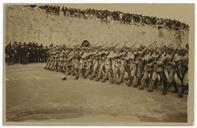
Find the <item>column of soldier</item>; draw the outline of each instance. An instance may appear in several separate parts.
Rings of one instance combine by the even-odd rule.
[[[5,60],[7,64],[11,64],[18,63],[22,64],[33,63],[42,63],[47,61],[48,55],[48,50],[49,50],[47,46],[43,46],[41,43],[40,45],[37,43],[31,42],[27,43],[25,42],[23,43],[14,41],[16,42],[12,43],[11,42],[5,46]]]
[[[57,47],[50,47],[49,58],[45,67],[46,69],[54,71],[59,71],[64,72],[65,76],[61,79],[66,80],[68,75],[74,76],[74,79],[78,79],[80,77],[87,79],[104,82],[108,81],[113,84],[119,84],[124,83],[130,87],[132,86],[141,90],[146,89],[151,92],[159,87],[161,88],[163,94],[166,95],[170,87],[174,90],[173,92],[178,94],[179,97],[183,97],[183,95],[188,93],[188,45],[184,48],[172,48],[168,46],[163,46],[155,48],[144,47],[136,48],[130,48],[126,47],[118,48],[113,47],[109,48],[94,47],[90,48],[78,47],[79,48]],[[179,80],[181,84],[178,86],[177,82],[175,79]]]

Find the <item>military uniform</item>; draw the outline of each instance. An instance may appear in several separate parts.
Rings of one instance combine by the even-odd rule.
[[[136,87],[140,85],[143,74],[144,70],[144,61],[143,61],[141,56],[138,56],[137,61],[136,59],[137,69],[136,79],[137,78],[135,85],[133,86]]]
[[[151,79],[153,67],[153,62],[151,61],[153,61],[151,56],[150,53],[145,56],[143,61],[145,62],[144,71],[143,76],[141,82],[141,86],[140,84],[139,89],[145,89],[143,88],[149,85],[150,78]]]
[[[175,73],[175,65],[173,61],[173,53],[167,53],[165,61],[165,70],[164,70],[167,80],[167,85],[164,85],[166,89],[164,94],[166,94],[168,90],[169,87],[173,86],[175,90],[174,91],[174,92],[178,92],[178,88],[177,87],[174,79]]]
[[[188,87],[188,66],[189,58],[188,53],[186,49],[180,49],[179,52],[180,59],[179,61],[177,73],[179,78],[181,81],[181,90],[179,92],[179,97],[183,97],[183,95],[186,89],[187,91]]]

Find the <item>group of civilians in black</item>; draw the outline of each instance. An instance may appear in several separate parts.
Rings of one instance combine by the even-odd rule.
[[[172,21],[171,19],[159,18],[151,16],[143,16],[139,14],[124,13],[120,11],[99,10],[89,8],[87,9],[83,9],[69,8],[64,6],[52,5],[44,5],[38,7],[42,9],[48,14],[60,15],[61,10],[65,16],[78,17],[86,18],[94,16],[95,17],[96,17],[102,21],[112,21],[110,20],[120,21],[121,23],[128,24],[135,23],[151,25],[156,26],[159,28],[157,29],[166,28],[173,30],[181,30],[179,29],[189,30],[189,26],[186,24],[174,19]],[[29,5],[32,7],[36,7],[36,5]]]
[[[47,47],[49,46],[44,46],[41,44],[36,43],[32,42],[26,43],[27,42],[21,43],[23,42],[18,42],[14,41],[16,42],[12,43],[11,42],[5,46],[5,60],[7,64],[11,64],[18,63],[22,64],[33,63],[42,63],[47,61],[49,48]]]

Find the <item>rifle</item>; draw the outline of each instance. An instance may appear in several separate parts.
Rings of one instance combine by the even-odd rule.
[[[116,46],[112,46],[112,49],[115,49],[119,44],[114,45]]]
[[[130,46],[129,49],[133,48],[136,44],[136,42]]]

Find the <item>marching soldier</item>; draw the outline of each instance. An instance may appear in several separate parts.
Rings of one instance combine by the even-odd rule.
[[[116,83],[119,84],[121,84],[123,81],[125,73],[126,62],[125,57],[126,53],[123,51],[122,51],[119,56],[120,56],[118,60],[119,60],[120,65],[119,70],[119,77]]]
[[[93,57],[93,69],[92,73],[90,77],[90,81],[91,80],[97,76],[97,73],[99,68],[99,64],[98,53],[96,53]]]
[[[99,64],[100,66],[99,67],[98,74],[95,80],[98,81],[101,79],[102,79],[102,77],[104,74],[105,58],[105,53],[101,52],[99,59]]]
[[[183,95],[186,89],[187,91],[188,87],[188,64],[189,58],[188,60],[189,56],[188,58],[188,53],[187,49],[181,49],[178,51],[178,55],[179,53],[180,58],[177,70],[177,74],[179,78],[181,81],[181,90],[179,92],[179,97],[183,97]]]
[[[148,86],[150,80],[152,75],[153,64],[153,60],[151,50],[149,53],[148,52],[146,56],[145,54],[144,60],[143,60],[145,64],[144,65],[144,71],[143,76],[141,82],[141,86],[140,84],[139,89],[143,89],[147,86]]]
[[[137,79],[135,84],[134,87],[138,87],[140,85],[143,74],[144,68],[144,62],[142,58],[143,58],[143,54],[141,51],[137,57],[136,61],[137,67],[137,76],[136,74]]]
[[[175,90],[174,91],[174,92],[178,92],[178,89],[174,79],[175,73],[175,65],[173,61],[174,53],[173,49],[169,48],[166,53],[166,58],[164,64],[165,62],[165,69],[164,71],[167,78],[167,85],[164,85],[164,94],[166,94],[168,90],[169,87],[173,86]]]

